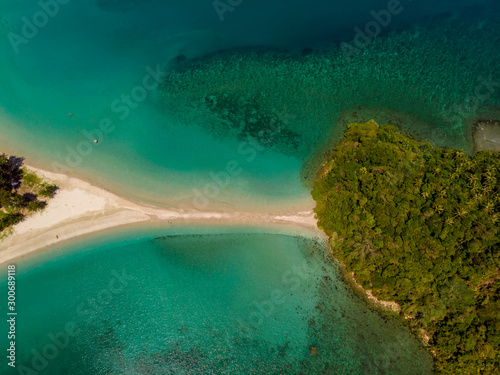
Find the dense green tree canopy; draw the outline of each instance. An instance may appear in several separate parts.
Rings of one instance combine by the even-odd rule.
[[[497,352],[500,342],[500,329],[498,292],[500,285],[499,234],[500,212],[500,153],[481,151],[471,158],[459,150],[435,148],[430,144],[411,139],[392,126],[381,126],[373,122],[351,125],[325,165],[324,174],[317,181],[313,190],[319,227],[329,235],[334,256],[342,261],[363,287],[373,290],[375,296],[399,303],[406,320],[415,330],[424,329],[430,337],[429,344],[435,359],[436,372],[444,374],[500,374]]]
[[[46,183],[34,173],[22,168],[22,159],[14,157],[8,157],[4,154],[0,154],[0,234],[6,229],[19,222],[29,213],[38,211],[44,208],[46,204],[45,200],[40,200],[39,197],[47,198],[52,196],[56,189],[55,185]]]

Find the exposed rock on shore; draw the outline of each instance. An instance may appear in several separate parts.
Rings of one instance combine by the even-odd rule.
[[[500,151],[500,121],[478,121],[475,126],[473,132],[474,146],[473,153],[484,150]]]

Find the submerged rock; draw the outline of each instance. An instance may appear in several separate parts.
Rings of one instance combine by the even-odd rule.
[[[312,356],[316,356],[318,353],[318,348],[316,346],[312,346],[312,345],[309,347],[310,353]]]

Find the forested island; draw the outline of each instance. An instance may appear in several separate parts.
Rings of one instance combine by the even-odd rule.
[[[434,358],[435,372],[439,374],[497,374],[499,370],[498,349],[500,345],[500,304],[498,299],[500,286],[499,230],[500,216],[500,154],[482,150],[470,158],[460,150],[434,147],[429,143],[412,139],[392,126],[380,126],[372,121],[364,124],[350,124],[341,142],[329,156],[321,176],[316,182],[313,190],[319,227],[329,236],[333,256],[342,262],[363,288],[372,290],[374,297],[398,303],[401,308],[401,317],[427,345]]]
[[[45,182],[44,180],[35,173],[30,171],[25,167],[23,167],[23,159],[17,157],[0,154],[0,239],[8,235],[12,226],[23,220],[25,216],[43,209],[47,205],[46,200],[51,197],[57,189],[56,185]]]

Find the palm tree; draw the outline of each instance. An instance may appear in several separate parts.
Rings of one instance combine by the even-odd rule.
[[[434,207],[435,212],[439,214],[441,214],[441,212],[445,209],[441,206],[443,205],[439,205],[435,204]]]
[[[376,253],[374,249],[374,246],[369,237],[369,234],[366,230],[362,235],[358,233],[354,237],[355,242],[353,248],[360,258],[362,262],[365,262],[367,256],[373,257],[380,256],[380,254]]]
[[[457,209],[455,213],[455,216],[462,218],[466,216],[467,214],[467,210],[464,208],[460,208],[462,209]]]
[[[477,181],[477,176],[473,174],[471,174],[468,179],[469,180],[469,184],[472,185],[476,183]]]
[[[489,180],[487,181],[492,182],[496,181],[496,177],[494,177],[490,169],[486,174],[486,180]]]
[[[487,203],[483,209],[483,211],[487,214],[488,214],[492,211],[494,206],[493,201],[492,203],[491,201]]]
[[[486,186],[482,189],[483,194],[488,195],[488,193],[490,193],[492,191],[491,188],[492,187]]]

